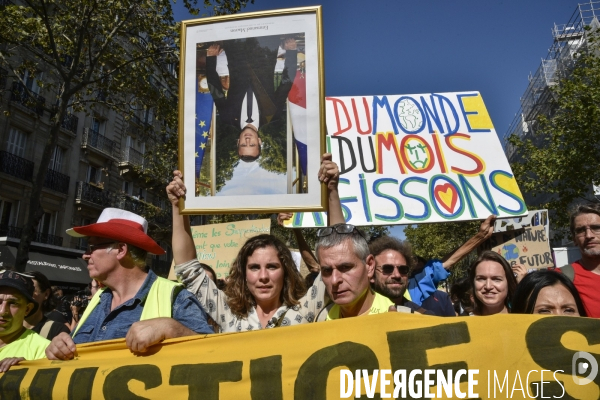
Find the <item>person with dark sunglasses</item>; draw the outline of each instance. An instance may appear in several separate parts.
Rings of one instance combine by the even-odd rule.
[[[373,276],[370,280],[372,288],[378,293],[390,299],[396,306],[398,311],[410,313],[418,313],[432,315],[436,314],[426,309],[407,299],[405,296],[408,284],[409,276],[413,262],[412,250],[409,244],[392,237],[385,236],[377,239],[369,245],[369,249],[375,260],[375,267]]]

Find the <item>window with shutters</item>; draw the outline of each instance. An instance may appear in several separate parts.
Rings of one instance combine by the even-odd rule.
[[[44,213],[38,225],[37,231],[42,234],[49,235],[54,235],[56,228],[56,224],[57,220],[58,212],[44,212]]]
[[[0,199],[0,226],[16,226],[18,219],[19,207],[20,201],[15,201]]]
[[[24,158],[26,145],[27,141],[27,135],[22,131],[16,128],[12,127],[9,132],[9,136],[7,150],[10,153],[20,157]]]
[[[91,128],[94,132],[100,135],[104,136],[105,132],[105,121],[102,120],[95,117],[92,117]]]
[[[101,169],[102,168],[91,165],[88,168],[88,170],[86,180],[89,183],[95,184],[99,184],[101,180]]]
[[[64,155],[64,151],[61,147],[57,145],[54,150],[52,156],[49,166],[49,168],[55,171],[60,172],[62,168],[63,159]]]

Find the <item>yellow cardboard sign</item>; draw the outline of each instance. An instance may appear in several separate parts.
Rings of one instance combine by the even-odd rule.
[[[271,219],[261,219],[259,220],[246,220],[226,223],[197,226],[191,226],[192,233],[199,261],[212,267],[215,271],[217,275],[217,279],[228,276],[230,268],[240,249],[249,238],[262,234],[270,234]],[[168,279],[176,279],[172,266]]]
[[[75,360],[62,362],[43,360],[25,362],[0,375],[0,398],[61,399],[121,399],[125,398],[214,400],[221,399],[319,400],[355,397],[357,387],[363,398],[378,398],[398,390],[397,398],[423,398],[425,389],[436,398],[448,398],[447,389],[457,399],[461,393],[470,398],[560,398],[599,399],[600,320],[571,317],[544,317],[529,315],[497,315],[489,317],[446,318],[394,313],[368,316],[260,331],[189,337],[165,341],[145,354],[133,355],[125,346],[123,339],[78,346],[78,356]],[[440,375],[450,379],[450,386],[441,380]]]
[[[489,249],[503,256],[511,265],[520,264],[524,265],[528,269],[534,269],[554,267],[554,263],[551,252],[545,226],[539,225],[516,230],[494,233],[489,240],[482,245],[482,249]]]

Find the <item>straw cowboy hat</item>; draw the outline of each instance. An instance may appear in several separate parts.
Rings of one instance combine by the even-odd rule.
[[[67,234],[74,237],[82,237],[93,236],[107,238],[126,243],[140,248],[147,251],[152,254],[159,255],[165,254],[165,252],[147,233],[148,223],[143,217],[131,212],[115,208],[107,208],[103,210],[96,223],[84,226],[74,227],[66,231]]]

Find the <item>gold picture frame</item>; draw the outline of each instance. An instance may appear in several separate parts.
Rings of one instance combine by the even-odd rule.
[[[317,180],[320,157],[325,151],[324,74],[321,6],[247,13],[183,21],[181,29],[181,47],[179,101],[179,169],[184,173],[184,181],[188,190],[185,200],[181,200],[180,209],[183,214],[251,213],[325,211],[327,202],[326,187]]]

